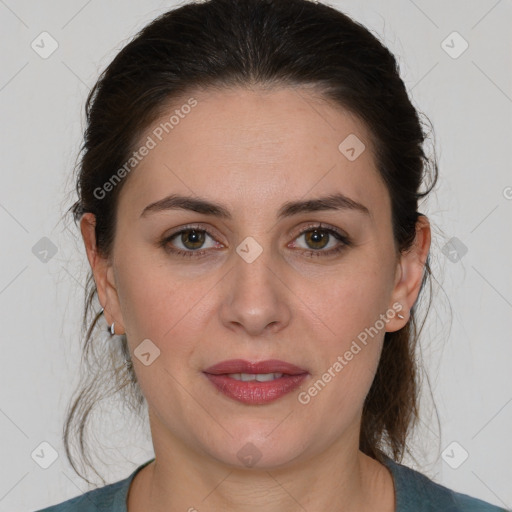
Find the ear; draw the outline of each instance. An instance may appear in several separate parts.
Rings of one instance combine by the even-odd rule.
[[[425,215],[420,215],[417,220],[416,225],[416,235],[412,247],[406,252],[401,254],[396,268],[395,281],[390,307],[397,313],[393,319],[387,323],[386,332],[393,332],[399,330],[409,321],[410,315],[410,311],[414,304],[418,296],[423,278],[424,269],[430,248],[431,240],[431,232],[429,220]],[[398,314],[403,315],[403,319],[399,318]],[[400,310],[398,304],[402,305]],[[394,308],[391,304],[395,304]]]
[[[115,280],[114,270],[111,262],[111,258],[106,258],[98,252],[96,244],[96,236],[95,232],[96,220],[95,215],[91,213],[84,213],[80,221],[80,227],[86,250],[88,260],[92,270],[98,294],[98,298],[100,303],[104,309],[104,315],[107,322],[110,326],[115,321],[115,330],[116,334],[125,333],[124,324],[121,312]]]

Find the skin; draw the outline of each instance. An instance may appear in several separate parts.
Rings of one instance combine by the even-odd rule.
[[[355,117],[305,88],[268,89],[206,90],[193,95],[199,103],[133,170],[120,193],[115,241],[110,259],[96,252],[93,214],[85,214],[81,221],[82,234],[107,322],[115,322],[116,334],[126,333],[131,353],[147,337],[160,349],[160,355],[147,367],[133,356],[134,368],[147,403],[156,460],[138,473],[129,490],[128,510],[178,511],[195,510],[252,511],[394,511],[395,499],[392,477],[386,467],[358,450],[362,406],[376,372],[385,332],[402,328],[417,297],[430,244],[429,219],[420,216],[414,247],[404,255],[397,252],[392,234],[390,196],[377,171],[366,126]],[[265,405],[246,405],[224,396],[206,379],[202,371],[217,362],[234,358],[258,361],[275,358],[288,361],[310,372],[300,389]],[[305,406],[296,397],[319,379],[365,328],[372,326],[395,303],[401,304],[403,319],[394,316],[348,364]],[[231,221],[185,210],[162,211],[139,218],[145,206],[172,193],[197,196],[223,204],[233,214]],[[277,220],[276,213],[284,202],[328,195],[337,191],[367,206],[371,216],[352,210],[315,211]],[[174,256],[158,245],[159,239],[193,222],[212,233],[203,240],[207,255],[201,258]],[[326,251],[342,243],[331,235],[327,247],[300,233],[315,222],[341,229],[353,242],[338,254],[309,258],[305,251]],[[355,161],[349,161],[337,147],[352,132],[365,142],[367,148]],[[256,260],[248,264],[235,250],[248,235],[254,238],[264,250]],[[262,456],[256,465],[248,469],[237,457],[237,452],[250,441]],[[185,246],[178,236],[173,243],[177,249],[193,251],[193,239]],[[143,142],[160,119],[140,138]]]

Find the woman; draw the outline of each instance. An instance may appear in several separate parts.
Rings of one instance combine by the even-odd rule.
[[[180,7],[157,18],[117,55],[91,92],[87,104],[87,127],[73,212],[80,227],[93,277],[88,309],[96,296],[101,307],[86,335],[89,348],[95,326],[104,319],[127,364],[116,369],[115,389],[132,389],[136,403],[147,403],[155,458],[138,467],[128,478],[44,510],[51,511],[299,511],[378,512],[504,510],[474,498],[455,492],[400,464],[409,433],[418,415],[414,349],[418,333],[414,307],[429,276],[430,225],[426,216],[417,211],[418,201],[435,187],[438,166],[423,153],[424,132],[398,73],[395,59],[370,32],[333,8],[306,0],[212,0]],[[81,436],[94,386],[111,377],[98,369],[85,393],[74,402],[65,430],[66,444],[75,424]],[[419,190],[429,169],[433,171],[430,188]]]

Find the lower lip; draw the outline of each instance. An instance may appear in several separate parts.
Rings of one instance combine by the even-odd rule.
[[[248,381],[242,381],[236,380],[225,375],[217,375],[205,373],[205,374],[213,385],[228,397],[245,404],[256,405],[264,404],[272,402],[293,391],[303,382],[308,375],[307,373],[298,375],[284,375],[281,377],[268,382]]]

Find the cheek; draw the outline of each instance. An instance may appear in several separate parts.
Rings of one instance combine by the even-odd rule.
[[[391,291],[389,279],[380,271],[372,271],[371,267],[363,262],[360,266],[346,266],[346,270],[342,271],[324,280],[324,284],[320,287],[315,287],[314,291],[309,290],[307,301],[329,329],[332,338],[338,338],[343,345],[349,340],[354,338],[365,329],[375,325],[381,314],[385,313],[389,306],[389,300]]]
[[[143,340],[150,339],[160,350],[160,362],[169,368],[179,368],[179,361],[191,354],[195,347],[191,341],[197,338],[204,329],[207,313],[205,306],[209,292],[216,282],[213,276],[194,280],[184,272],[177,273],[170,265],[166,267],[160,263],[152,265],[143,262],[144,258],[130,258],[119,264],[118,295],[128,340],[132,354]]]
[[[321,353],[317,367],[318,373],[314,375],[304,393],[300,397],[300,403],[312,408],[308,412],[314,416],[333,418],[329,425],[324,425],[334,437],[339,434],[339,429],[356,420],[373,381],[379,363],[385,329],[379,316],[384,312],[378,300],[370,294],[366,295],[359,288],[354,290],[354,294],[344,293],[334,294],[330,297],[324,297],[325,301],[338,299],[336,306],[325,306],[324,311],[330,310],[331,314],[328,319],[331,335],[323,335],[317,342],[317,353]]]
[[[362,404],[372,382],[379,362],[386,326],[382,316],[388,312],[390,292],[389,279],[383,274],[383,270],[374,269],[365,261],[357,265],[347,266],[347,271],[339,273],[326,281],[322,287],[309,288],[307,303],[315,313],[309,313],[311,324],[318,322],[318,327],[312,331],[316,333],[319,356],[319,377],[318,394],[324,395],[325,403],[338,408],[353,408]],[[394,318],[394,310],[389,312],[388,319]],[[324,384],[330,389],[325,392],[320,390]]]
[[[179,319],[181,310],[187,307],[188,295],[183,289],[184,284],[175,276],[176,272],[156,258],[155,249],[149,250],[142,248],[132,247],[130,251],[120,247],[117,260],[118,270],[116,277],[116,281],[119,300],[124,322],[128,333],[135,337],[161,337]]]

